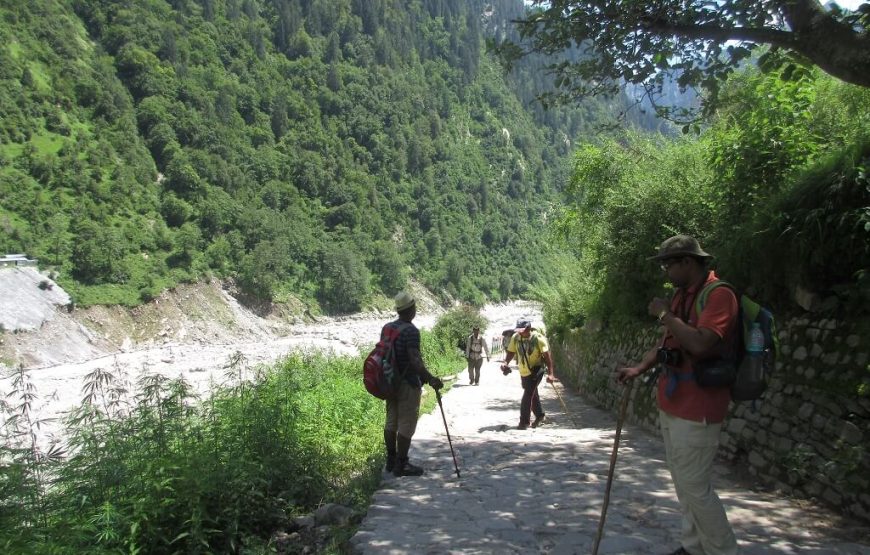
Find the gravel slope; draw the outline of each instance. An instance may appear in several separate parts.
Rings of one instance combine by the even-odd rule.
[[[146,305],[132,309],[117,307],[96,307],[69,313],[65,307],[70,298],[55,283],[49,291],[37,287],[45,277],[32,269],[0,270],[0,298],[5,332],[0,337],[0,372],[7,377],[13,368],[24,367],[38,394],[35,405],[39,416],[51,419],[79,403],[85,376],[97,369],[109,370],[128,383],[129,390],[143,374],[156,373],[170,377],[183,377],[201,393],[223,380],[228,362],[239,355],[247,367],[271,363],[293,351],[314,350],[352,355],[374,344],[382,324],[396,317],[390,312],[367,313],[331,318],[262,316],[242,305],[217,282],[181,286]],[[540,309],[536,304],[518,301],[484,307],[483,314],[491,323],[485,337],[500,335],[501,329],[512,326],[519,316],[540,317]],[[414,286],[421,311],[415,322],[421,328],[431,328],[444,311],[419,288]],[[5,377],[0,380],[0,393],[4,396],[12,389],[10,378]],[[42,430],[47,439],[58,429],[57,424],[48,423]]]

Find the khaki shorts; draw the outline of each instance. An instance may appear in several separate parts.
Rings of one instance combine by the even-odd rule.
[[[412,438],[415,431],[418,418],[422,389],[418,387],[413,387],[404,380],[402,380],[395,398],[386,400],[386,420],[384,430],[390,432],[395,431],[408,438]]]

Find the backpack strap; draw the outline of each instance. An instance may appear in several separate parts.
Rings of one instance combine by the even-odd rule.
[[[704,286],[696,298],[695,305],[696,315],[700,317],[701,312],[705,306],[710,293],[715,289],[723,286],[729,289],[734,293],[738,300],[739,305],[739,296],[734,286],[726,281],[719,279],[717,279]]]
[[[705,285],[698,295],[695,303],[696,317],[700,318],[701,312],[705,306],[711,292],[718,287],[725,287],[733,292],[737,301],[738,310],[737,317],[737,328],[734,339],[732,356],[738,357],[746,342],[747,318],[754,319],[751,314],[745,312],[743,299],[734,286],[725,280],[717,279]]]
[[[529,353],[533,352],[537,347],[536,335],[533,332],[529,339],[529,350],[527,354],[526,350],[523,345],[523,341],[521,339],[518,343],[518,348],[521,354],[524,359],[527,369],[531,372],[532,368],[529,361]]]

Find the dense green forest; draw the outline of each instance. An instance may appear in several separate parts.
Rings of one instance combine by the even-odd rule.
[[[599,322],[645,316],[648,299],[665,292],[664,278],[648,259],[663,239],[680,232],[698,236],[705,248],[716,255],[714,265],[720,275],[773,308],[782,316],[810,311],[847,319],[855,326],[868,326],[870,303],[870,89],[844,83],[813,69],[803,68],[790,75],[747,67],[724,83],[716,115],[695,134],[676,139],[636,132],[579,146],[575,154],[572,177],[565,191],[565,201],[553,218],[552,239],[560,252],[560,276],[546,295],[545,316],[554,331],[562,332],[580,326],[591,317]]]
[[[380,293],[391,294],[404,286],[410,273],[430,288],[473,303],[522,295],[550,271],[542,262],[544,221],[562,185],[574,140],[587,136],[618,107],[620,101],[594,101],[545,113],[535,102],[533,61],[507,77],[484,48],[485,33],[511,33],[508,21],[523,11],[523,2],[356,0],[51,0],[33,3],[3,0],[0,11],[0,251],[25,252],[56,270],[58,279],[79,304],[144,302],[176,283],[210,276],[231,277],[252,298],[270,301],[300,300],[316,311],[342,312],[360,309]]]

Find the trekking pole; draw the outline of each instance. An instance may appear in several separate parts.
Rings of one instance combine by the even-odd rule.
[[[457,476],[457,478],[460,478],[460,473],[456,459],[455,454],[449,432],[441,398],[440,392],[436,388],[435,392],[437,401],[441,411],[447,437],[451,452]]]
[[[623,424],[632,388],[633,382],[629,382],[624,393],[618,418],[614,444],[610,461],[610,464],[603,505],[598,527],[597,534],[593,547],[592,555],[597,555],[600,542],[603,534],[603,530],[608,506],[616,462],[619,443]]]
[[[559,400],[565,412],[569,417],[576,428],[580,428],[579,424],[576,421],[574,417],[572,412],[570,412],[565,402],[564,401],[562,396],[555,384],[555,382],[550,382],[551,387],[553,388],[556,393]]]

